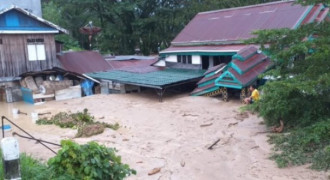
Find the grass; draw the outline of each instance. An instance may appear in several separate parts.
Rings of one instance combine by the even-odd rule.
[[[318,122],[311,126],[290,131],[290,133],[274,135],[269,136],[269,142],[274,145],[274,152],[270,159],[274,159],[280,168],[296,165],[310,164],[311,169],[319,170],[328,171],[330,167],[330,119],[328,120]]]

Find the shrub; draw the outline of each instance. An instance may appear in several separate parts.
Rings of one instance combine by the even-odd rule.
[[[45,118],[37,120],[37,124],[41,125],[54,124],[61,127],[62,128],[69,128],[78,129],[78,134],[77,132],[76,137],[87,137],[98,134],[103,133],[103,132],[105,128],[109,128],[115,130],[116,130],[120,127],[118,123],[112,124],[107,123],[103,122],[98,122],[94,121],[94,117],[88,112],[88,109],[84,109],[83,112],[70,113],[62,112],[59,113],[55,115],[49,119]]]
[[[68,140],[61,141],[62,148],[56,156],[48,161],[48,164],[51,170],[55,172],[55,174],[68,174],[74,179],[82,179],[86,180],[93,179],[98,179],[121,180],[128,176],[132,174],[136,174],[135,170],[129,168],[128,164],[122,164],[121,157],[115,154],[116,151],[117,150],[100,145],[95,142],[91,142],[84,145],[80,145]]]

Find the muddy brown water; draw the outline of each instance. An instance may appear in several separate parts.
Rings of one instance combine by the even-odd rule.
[[[29,104],[22,102],[8,103],[4,102],[0,102],[0,114],[1,118],[4,116],[9,119],[23,129],[29,133],[37,139],[40,139],[53,142],[55,143],[59,143],[60,139],[59,139],[52,135],[51,130],[57,127],[49,126],[40,126],[34,123],[36,119],[32,117],[32,113],[36,113],[40,112],[40,105],[35,105]],[[15,136],[15,137],[19,142],[20,152],[24,152],[28,154],[32,155],[44,161],[55,154],[48,150],[40,144],[35,141]],[[12,136],[12,133],[15,132],[21,135],[28,136],[28,135],[21,131],[8,121],[4,120],[4,125],[10,125],[12,129],[9,131],[5,132],[5,137]],[[58,150],[58,147],[51,145],[48,146],[56,151]],[[19,110],[20,113],[16,114],[14,109]],[[1,136],[0,140],[2,140],[2,130],[0,136]],[[40,151],[43,147],[44,151]],[[46,132],[50,132],[49,134]]]

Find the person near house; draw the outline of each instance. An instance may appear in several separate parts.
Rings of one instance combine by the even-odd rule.
[[[255,85],[250,85],[249,89],[251,93],[252,92],[250,97],[244,99],[245,104],[252,104],[254,102],[258,101],[260,97],[259,95],[259,91],[256,89]]]

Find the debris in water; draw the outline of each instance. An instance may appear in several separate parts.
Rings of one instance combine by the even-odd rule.
[[[148,173],[149,176],[159,173],[161,170],[161,168],[155,168]]]

